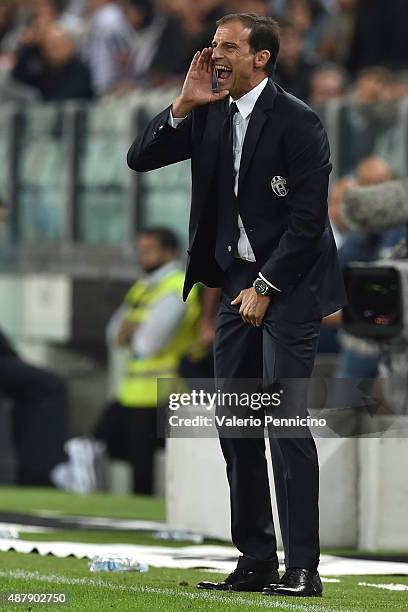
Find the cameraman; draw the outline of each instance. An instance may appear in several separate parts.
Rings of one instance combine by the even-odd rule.
[[[345,237],[339,250],[339,261],[343,270],[351,263],[357,261],[371,262],[381,257],[383,250],[397,244],[404,234],[404,228],[400,226],[383,232],[363,231],[349,231],[345,233]],[[342,348],[335,376],[339,378],[362,378],[375,379],[378,373],[379,351],[377,346],[362,339],[352,336],[341,331],[339,340]],[[362,186],[376,185],[392,180],[392,172],[387,162],[380,157],[370,156],[361,161],[356,170],[357,185]],[[326,323],[330,325],[341,325],[340,316],[330,318]]]

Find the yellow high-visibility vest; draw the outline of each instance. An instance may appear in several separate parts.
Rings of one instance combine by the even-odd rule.
[[[177,373],[182,357],[189,352],[197,341],[198,323],[201,309],[198,289],[194,286],[186,302],[186,312],[178,327],[166,345],[157,353],[149,357],[131,358],[127,361],[124,375],[119,388],[117,398],[120,403],[127,407],[155,407],[166,401],[173,386],[173,382],[161,390],[163,397],[159,397],[157,379],[162,378],[174,379],[174,389],[181,387]],[[135,323],[141,323],[148,317],[151,305],[159,299],[173,293],[181,296],[184,280],[184,274],[179,270],[174,270],[155,284],[149,284],[144,280],[137,281],[131,288],[124,301],[129,307],[128,319]]]

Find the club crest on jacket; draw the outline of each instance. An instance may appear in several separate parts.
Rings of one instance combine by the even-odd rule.
[[[286,179],[280,176],[274,176],[271,181],[271,187],[276,196],[282,197],[286,196],[288,193],[287,183]]]

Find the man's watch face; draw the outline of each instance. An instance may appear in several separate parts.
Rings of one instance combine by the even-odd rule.
[[[262,279],[257,279],[254,284],[255,290],[258,294],[262,295],[266,295],[268,292],[269,287],[268,286]]]

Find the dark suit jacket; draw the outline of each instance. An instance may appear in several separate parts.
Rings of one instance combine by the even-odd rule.
[[[283,291],[272,299],[285,313],[289,319],[302,321],[324,316],[341,308],[345,303],[345,293],[337,258],[337,251],[327,215],[327,200],[328,178],[331,170],[329,146],[325,131],[317,115],[301,101],[290,95],[270,80],[255,104],[246,133],[240,165],[238,197],[239,211],[261,272],[273,284]],[[192,199],[189,230],[189,257],[183,294],[184,300],[195,282],[200,282],[213,287],[222,286],[222,273],[214,258],[217,197],[217,165],[220,136],[225,115],[226,101],[222,101],[196,108],[175,130],[168,123],[170,107],[154,118],[128,151],[128,164],[131,169],[143,172],[191,158],[192,176]],[[273,191],[271,181],[277,175],[287,180],[288,194],[282,198]]]

